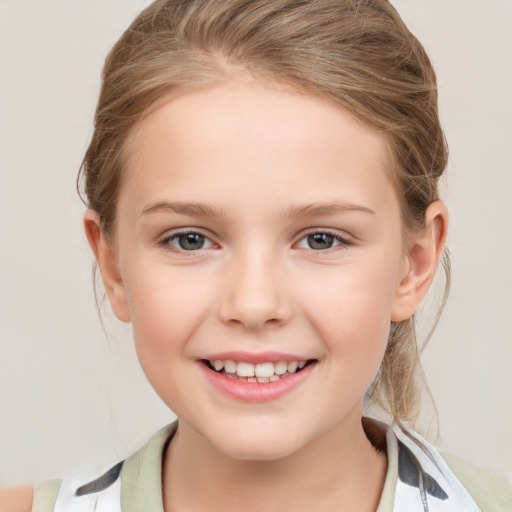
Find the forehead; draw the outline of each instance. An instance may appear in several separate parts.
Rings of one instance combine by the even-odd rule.
[[[291,203],[336,200],[356,201],[361,203],[395,199],[389,171],[390,157],[384,137],[343,109],[319,97],[302,94],[285,88],[269,88],[254,84],[230,83],[182,94],[163,102],[139,123],[127,141],[125,160],[125,178],[120,200],[129,196],[138,201],[137,209],[144,208],[149,201],[173,199],[180,199],[179,195],[196,194],[196,199],[224,201],[226,209],[242,195],[245,202],[251,202],[258,208],[275,200],[287,209]],[[389,189],[387,194],[382,194],[383,189]]]

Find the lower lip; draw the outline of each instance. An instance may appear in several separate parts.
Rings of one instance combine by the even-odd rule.
[[[314,362],[310,363],[297,373],[273,382],[263,383],[258,383],[235,380],[225,376],[210,369],[207,365],[202,362],[198,363],[209,382],[216,388],[225,394],[240,401],[259,403],[275,400],[288,393],[302,384],[310,375],[316,363]]]

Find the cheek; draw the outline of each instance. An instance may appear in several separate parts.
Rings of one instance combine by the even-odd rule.
[[[197,327],[201,324],[211,301],[211,290],[204,284],[209,282],[197,276],[192,280],[187,272],[164,266],[155,264],[136,269],[131,273],[126,292],[132,320],[134,336],[141,363],[151,356],[156,360],[163,356],[165,352],[186,352],[187,343]]]
[[[169,407],[178,410],[186,403],[182,383],[187,382],[195,360],[190,356],[192,348],[190,341],[203,323],[210,308],[212,290],[204,286],[204,279],[194,279],[184,270],[154,263],[132,269],[126,290],[127,298],[130,309],[135,346],[140,365],[151,385]]]
[[[325,343],[328,354],[335,360],[346,366],[345,370],[354,375],[359,371],[364,379],[372,379],[382,360],[388,339],[392,301],[395,289],[396,280],[393,266],[383,266],[381,259],[379,264],[372,265],[360,263],[332,272],[321,287],[308,287],[308,300],[303,302],[303,307],[315,329],[321,336]],[[386,268],[386,272],[381,271]]]

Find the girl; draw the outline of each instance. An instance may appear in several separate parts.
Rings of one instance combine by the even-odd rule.
[[[139,360],[152,386],[179,418],[132,456],[101,473],[42,483],[35,491],[33,511],[98,511],[265,510],[449,511],[506,510],[512,505],[512,493],[506,481],[442,455],[409,427],[417,417],[419,361],[412,318],[431,283],[443,253],[448,213],[438,194],[438,183],[446,166],[447,152],[438,117],[435,75],[423,49],[387,1],[298,0],[158,0],[141,13],[114,47],[106,61],[93,138],[83,161],[82,175],[88,208],[83,221],[115,316],[132,324]],[[381,404],[393,420],[392,427],[362,416],[364,398]]]

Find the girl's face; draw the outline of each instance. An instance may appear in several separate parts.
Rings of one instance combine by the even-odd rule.
[[[158,394],[188,428],[225,454],[248,459],[276,459],[293,453],[334,430],[346,432],[360,424],[363,397],[383,359],[391,320],[399,320],[399,291],[411,268],[404,244],[399,202],[390,176],[388,151],[384,139],[346,112],[318,98],[288,91],[234,83],[186,93],[165,103],[143,120],[129,140],[126,158],[126,177],[118,203],[115,247],[111,262],[113,281],[107,288],[115,313],[124,321],[132,321],[137,352],[143,369]],[[237,375],[258,374],[263,382],[248,382]]]

